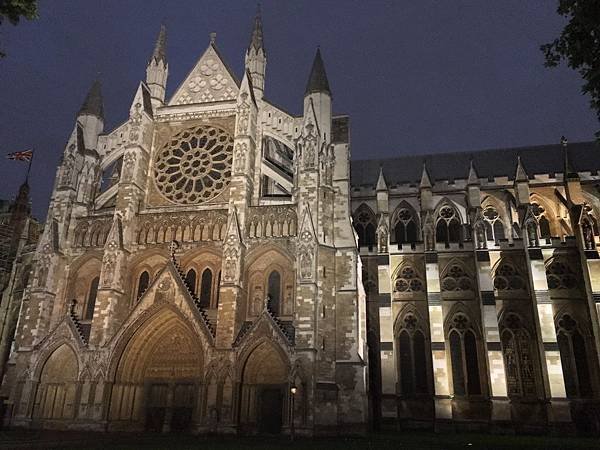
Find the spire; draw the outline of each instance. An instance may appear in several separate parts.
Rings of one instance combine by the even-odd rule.
[[[166,26],[162,23],[160,29],[157,39],[153,53],[150,61],[153,61],[157,63],[161,60],[165,66],[167,64],[166,53],[166,38],[167,40],[166,31]]]
[[[431,188],[432,186],[430,177],[427,168],[426,163],[424,160],[423,165],[422,174],[420,184],[419,186],[421,189],[426,188]]]
[[[470,166],[468,178],[467,185],[479,185],[480,183],[479,177],[475,168],[473,160],[471,158],[470,162]]]
[[[388,189],[383,172],[383,168],[381,166],[378,179],[376,187],[376,191],[385,191]]]
[[[257,10],[254,23],[254,27],[252,33],[250,44],[248,48],[248,52],[253,48],[257,53],[261,48],[265,53],[263,37],[263,33],[260,2],[257,6]]]
[[[323,61],[321,55],[320,48],[318,48],[314,59],[311,71],[305,92],[305,96],[306,96],[312,93],[328,93],[331,97],[331,93],[325,69]]]
[[[529,178],[523,166],[520,155],[517,159],[518,159],[515,177],[515,182],[528,182]]]
[[[78,116],[85,115],[93,115],[103,120],[104,118],[103,104],[103,100],[101,90],[101,85],[100,80],[96,79],[93,84],[88,93],[78,113]]]
[[[568,141],[565,136],[561,136],[561,144],[563,148],[564,167],[563,174],[564,180],[574,180],[579,179],[578,173],[574,170],[570,163],[569,159],[568,150]]]

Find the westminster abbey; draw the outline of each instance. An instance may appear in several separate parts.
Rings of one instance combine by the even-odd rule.
[[[267,61],[261,19],[257,15],[245,54],[245,70],[240,81],[227,65],[217,47],[215,35],[170,99],[165,98],[169,69],[164,26],[146,67],[146,77],[132,94],[128,121],[105,132],[101,85],[95,81],[79,111],[58,168],[46,222],[31,262],[31,273],[10,300],[20,305],[10,352],[1,362],[4,425],[14,427],[238,434],[270,433],[325,434],[362,433],[372,427],[412,427],[526,431],[558,430],[567,432],[600,430],[600,259],[598,255],[600,207],[599,149],[592,142],[464,153],[350,162],[350,118],[332,113],[332,95],[320,50],[316,52],[304,94],[302,116],[294,116],[264,98]]]

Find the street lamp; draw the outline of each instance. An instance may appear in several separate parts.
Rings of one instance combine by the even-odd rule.
[[[294,384],[290,387],[291,399],[291,414],[290,433],[290,437],[291,441],[294,441],[295,437],[295,396],[297,392],[297,388]]]

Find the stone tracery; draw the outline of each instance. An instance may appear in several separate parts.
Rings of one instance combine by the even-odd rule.
[[[231,173],[233,142],[231,135],[223,129],[215,126],[202,125],[194,128],[184,130],[178,133],[168,142],[162,148],[155,161],[154,170],[156,184],[162,194],[171,201],[180,204],[195,204],[204,202],[214,198],[224,191],[228,184]]]

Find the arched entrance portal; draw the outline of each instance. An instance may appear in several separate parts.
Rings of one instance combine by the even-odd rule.
[[[63,344],[52,353],[45,363],[42,370],[34,404],[33,417],[37,419],[73,419],[75,403],[78,373],[78,363],[74,352],[68,345]]]
[[[286,411],[288,411],[288,379],[289,369],[282,354],[274,345],[268,342],[263,342],[256,347],[248,357],[244,366],[242,381],[242,389],[240,403],[240,421],[242,426],[247,429],[263,433],[276,434],[280,433],[282,426],[288,423]]]
[[[172,310],[166,309],[158,313],[137,331],[129,341],[118,364],[111,400],[110,417],[113,428],[135,428],[161,432],[189,430],[198,413],[197,407],[203,361],[201,343],[197,336],[181,318]]]

